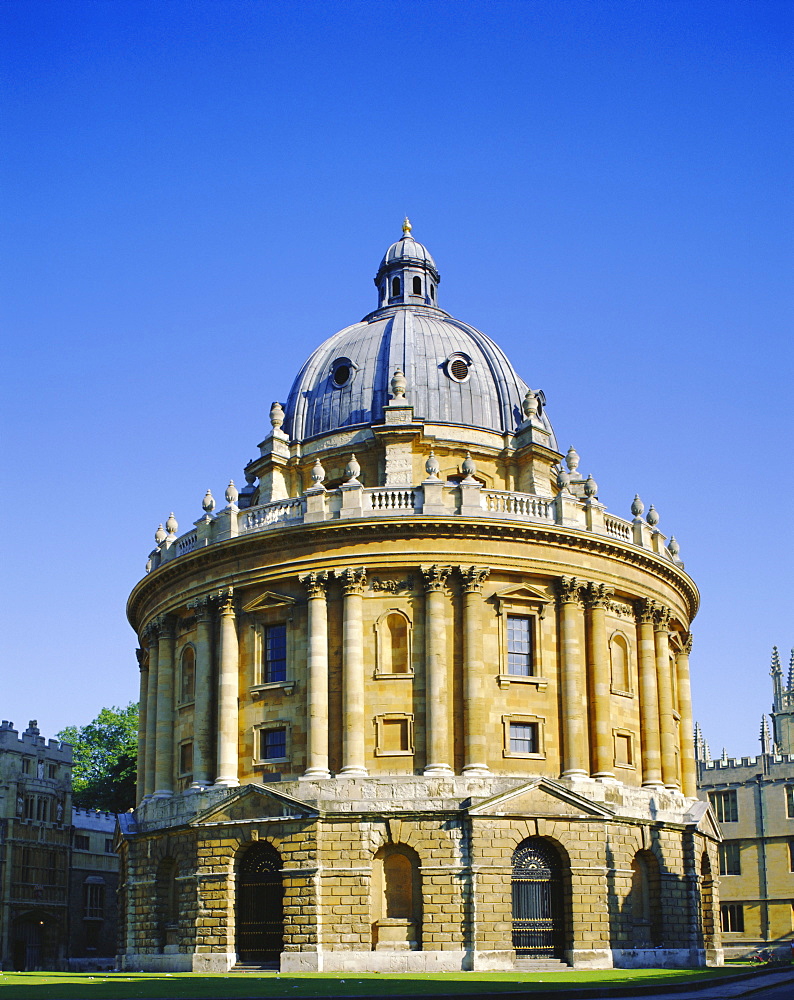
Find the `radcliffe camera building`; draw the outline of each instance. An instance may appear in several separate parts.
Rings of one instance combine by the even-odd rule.
[[[560,454],[541,390],[528,387],[495,342],[439,307],[437,264],[405,222],[403,236],[388,249],[376,273],[377,309],[319,345],[300,370],[284,405],[274,402],[258,458],[247,465],[243,490],[230,483],[222,510],[208,491],[196,525],[181,536],[173,514],[158,532],[146,575],[133,590],[127,610],[140,644],[141,712],[138,808],[120,819],[123,960],[127,968],[225,970],[238,963],[279,963],[282,970],[506,970],[540,960],[591,968],[721,962],[716,894],[718,834],[706,804],[697,799],[688,660],[698,594],[671,539],[660,533],[656,511],[635,498],[629,520],[607,512],[594,479],[580,476],[576,451]]]

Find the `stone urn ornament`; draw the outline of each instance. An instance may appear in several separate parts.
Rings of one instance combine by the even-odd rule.
[[[466,456],[461,466],[461,471],[465,477],[464,482],[472,482],[476,481],[474,478],[476,471],[476,465],[469,451],[467,451]]]
[[[572,445],[570,447],[565,458],[568,469],[572,475],[575,474],[580,462],[580,457]]]
[[[236,487],[233,480],[231,480],[225,491],[225,499],[230,506],[236,504],[239,496],[239,492]]]
[[[319,486],[323,484],[326,474],[318,456],[316,459],[311,471],[311,478],[314,486]]]
[[[206,515],[211,515],[213,510],[215,509],[216,503],[210,490],[208,489],[202,501],[202,507]]]
[[[634,500],[631,505],[631,513],[636,518],[641,517],[644,511],[644,504],[640,498],[639,494],[635,494]]]
[[[396,401],[401,401],[405,399],[405,393],[407,385],[407,380],[402,370],[396,369],[390,383],[392,398]]]
[[[158,545],[162,544],[167,537],[167,532],[166,532],[162,523],[160,523],[156,531],[154,536],[155,540]]]
[[[345,468],[345,474],[348,483],[354,483],[358,482],[358,476],[360,475],[361,469],[360,465],[356,459],[355,454],[351,454],[351,457]]]
[[[530,420],[534,419],[537,416],[539,407],[539,402],[537,394],[529,387],[522,402],[522,408],[526,418]]]
[[[597,484],[593,477],[589,474],[584,484],[584,494],[590,499],[596,497],[598,488]]]
[[[560,491],[567,491],[569,487],[571,478],[569,472],[564,469],[565,468],[560,467],[557,474],[557,486]]]
[[[165,527],[170,537],[171,536],[175,536],[178,529],[178,523],[175,517],[173,512],[171,512],[166,522]]]
[[[654,529],[658,524],[660,519],[658,513],[653,505],[651,505],[646,516],[646,520],[649,525]]]
[[[425,464],[425,469],[429,479],[434,480],[438,480],[439,478],[438,474],[440,470],[440,464],[432,449]]]
[[[269,416],[272,426],[276,430],[280,429],[285,419],[285,415],[283,407],[281,403],[277,401],[272,403]]]

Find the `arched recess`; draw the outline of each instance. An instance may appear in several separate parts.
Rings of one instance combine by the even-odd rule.
[[[155,898],[157,945],[161,952],[177,948],[179,943],[179,902],[177,877],[178,869],[176,860],[171,857],[163,857],[157,867],[155,879]]]
[[[380,848],[375,855],[373,865],[371,910],[372,920],[372,950],[421,950],[422,920],[422,885],[419,857],[409,845],[389,843]]]
[[[406,676],[412,673],[411,643],[412,637],[412,623],[407,614],[399,609],[390,609],[378,618],[375,623],[376,639],[376,674],[382,676]]]
[[[195,698],[195,648],[191,645],[186,645],[182,652],[180,663],[180,676],[179,699],[180,704],[187,704],[193,702]]]
[[[566,944],[566,887],[568,881],[566,867],[556,846],[545,838],[534,837],[522,841],[514,851],[512,863],[512,943],[517,955],[523,957],[563,958]]]
[[[632,874],[631,897],[631,927],[632,947],[637,948],[655,948],[661,946],[662,931],[661,908],[661,884],[659,864],[655,855],[649,850],[640,850],[635,854],[631,864]]]
[[[246,849],[240,858],[237,869],[235,905],[235,944],[239,961],[267,963],[277,963],[283,946],[283,880],[281,872],[282,864],[280,853],[270,843],[262,841],[254,844]]]
[[[610,638],[609,644],[611,673],[611,688],[613,692],[625,694],[631,693],[633,687],[632,682],[630,645],[626,636],[620,632],[615,632]]]
[[[32,911],[20,913],[12,920],[9,930],[9,948],[12,968],[17,971],[39,971],[57,968],[65,942],[61,921],[53,914],[45,910],[37,909]]]
[[[702,938],[702,945],[707,954],[707,958],[717,948],[715,910],[715,888],[713,872],[708,853],[704,851],[701,858],[700,873],[701,878],[700,895],[700,923]]]

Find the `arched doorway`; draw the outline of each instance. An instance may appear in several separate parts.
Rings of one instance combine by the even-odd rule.
[[[274,847],[267,843],[258,843],[245,852],[238,868],[236,891],[236,949],[239,960],[245,962],[277,963],[282,950],[283,938],[283,887],[281,871],[281,857]]]
[[[521,957],[563,958],[565,944],[563,868],[558,854],[550,843],[540,838],[531,838],[522,842],[514,851],[512,871],[512,911],[513,921],[512,942],[517,955]]]

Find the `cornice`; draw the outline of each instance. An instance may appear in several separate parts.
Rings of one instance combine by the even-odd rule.
[[[341,542],[367,542],[417,538],[457,540],[467,539],[530,543],[548,547],[556,551],[574,550],[612,559],[660,579],[678,591],[686,603],[689,620],[695,617],[699,604],[699,592],[693,580],[680,568],[648,550],[604,536],[562,526],[459,516],[438,518],[417,515],[398,518],[367,518],[294,525],[247,534],[202,548],[167,562],[140,580],[131,593],[127,605],[127,616],[133,628],[138,630],[144,605],[157,590],[170,587],[181,578],[204,577],[217,566],[220,574],[212,589],[228,581],[244,585],[239,579],[237,568],[248,555],[272,553],[280,555],[292,549],[299,549],[296,573],[311,570],[311,558],[303,554],[306,548],[323,549]],[[356,562],[370,566],[379,561],[368,552],[355,557]],[[339,562],[350,563],[350,554],[340,555]],[[227,571],[219,569],[226,563],[233,564]],[[171,610],[169,606],[158,607],[157,611]]]

